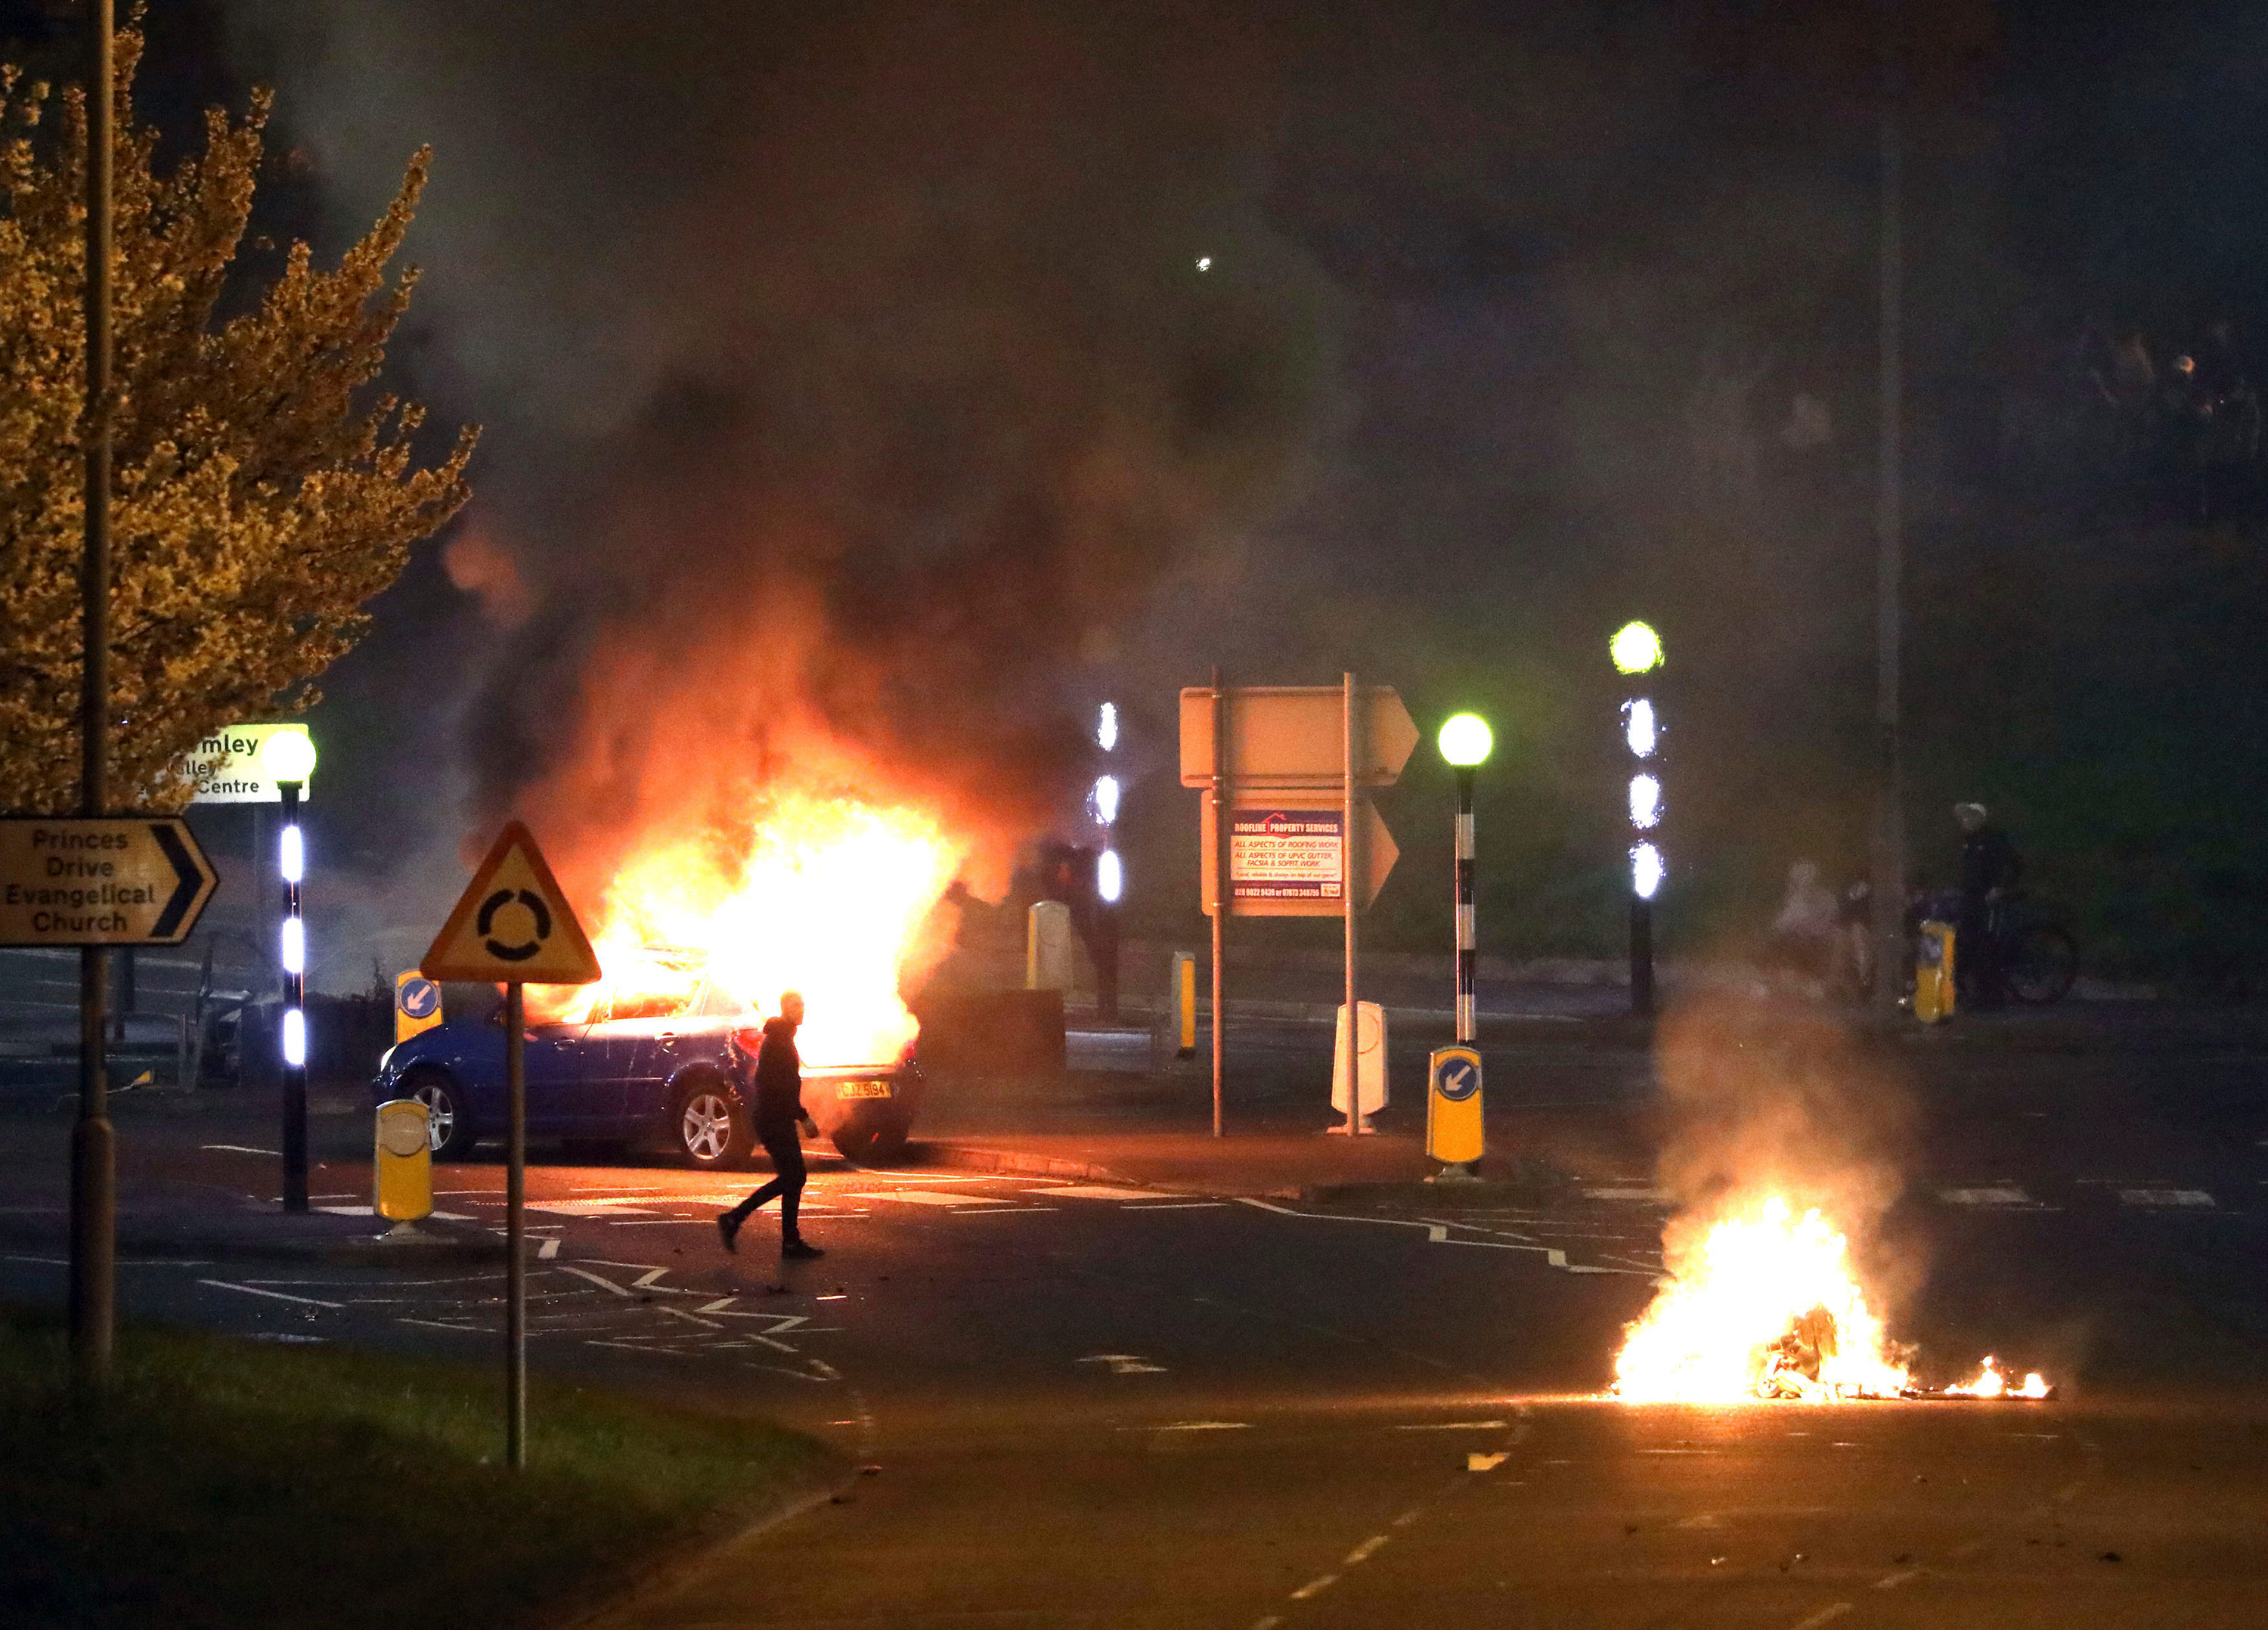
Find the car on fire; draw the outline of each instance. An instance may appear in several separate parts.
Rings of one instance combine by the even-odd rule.
[[[606,984],[581,1015],[568,1022],[529,1022],[523,1044],[527,1134],[578,1147],[618,1152],[636,1144],[664,1140],[690,1166],[713,1169],[744,1165],[755,1146],[752,1080],[762,1014],[713,979],[698,953],[654,950]],[[506,1130],[505,1041],[502,998],[497,996],[394,1046],[381,1058],[373,1088],[377,1102],[411,1097],[427,1106],[437,1158],[462,1158],[482,1140],[503,1137]],[[845,1158],[862,1164],[887,1163],[903,1151],[922,1091],[922,1074],[910,1043],[896,1060],[803,1066],[803,1103],[821,1130]]]

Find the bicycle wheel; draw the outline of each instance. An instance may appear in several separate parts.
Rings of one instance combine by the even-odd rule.
[[[2003,977],[2010,997],[2021,1004],[2032,1006],[2051,1005],[2062,999],[2071,990],[2077,974],[2077,953],[2074,941],[2066,932],[2052,926],[2033,925],[2020,931],[2013,943]]]

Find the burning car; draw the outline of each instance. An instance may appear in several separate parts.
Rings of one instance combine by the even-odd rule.
[[[744,1164],[755,1143],[750,1084],[762,1017],[759,1010],[716,976],[709,958],[697,951],[643,948],[607,952],[608,977],[554,1014],[531,1014],[524,1047],[527,1129],[531,1137],[616,1149],[660,1139],[696,1168],[721,1169]],[[378,1100],[413,1097],[428,1107],[436,1155],[460,1158],[477,1142],[505,1132],[506,1095],[503,1010],[500,999],[487,1012],[459,1016],[396,1045],[383,1057],[373,1088]],[[806,1063],[802,1101],[843,1157],[865,1164],[885,1162],[902,1153],[923,1088],[914,1044],[908,1039],[888,1060]]]

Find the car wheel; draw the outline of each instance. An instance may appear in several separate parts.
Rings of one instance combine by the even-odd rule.
[[[402,1096],[423,1104],[428,1111],[431,1147],[436,1160],[458,1160],[469,1154],[475,1140],[475,1131],[461,1089],[447,1073],[437,1068],[424,1067],[411,1071],[402,1081]]]
[[[829,1139],[844,1159],[861,1166],[876,1167],[893,1163],[903,1154],[910,1128],[900,1118],[879,1119],[855,1117],[836,1127]]]
[[[694,1082],[680,1097],[675,1121],[678,1150],[688,1163],[696,1169],[711,1169],[744,1165],[755,1141],[751,1118],[745,1105],[721,1081],[705,1080]]]

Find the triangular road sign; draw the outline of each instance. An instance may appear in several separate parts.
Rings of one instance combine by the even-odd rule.
[[[422,961],[419,971],[430,979],[584,985],[602,977],[598,960],[566,897],[524,824],[512,821],[503,830]]]

